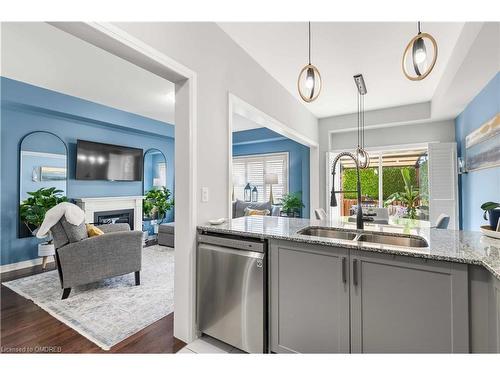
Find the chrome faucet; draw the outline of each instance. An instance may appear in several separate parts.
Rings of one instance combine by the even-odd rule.
[[[357,206],[356,225],[357,229],[364,229],[363,216],[361,204],[361,186],[360,179],[359,164],[357,159],[352,153],[348,152],[340,152],[335,158],[333,162],[332,173],[332,186],[330,206],[335,207],[337,206],[336,193],[353,192],[357,192]],[[334,186],[335,182],[335,175],[336,165],[339,159],[344,156],[347,156],[353,159],[356,166],[357,180],[357,190],[353,191],[348,191],[338,190],[336,191]]]

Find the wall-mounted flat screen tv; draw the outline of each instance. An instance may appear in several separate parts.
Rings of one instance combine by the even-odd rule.
[[[143,149],[87,141],[81,140],[77,140],[76,175],[76,180],[98,180],[121,181],[142,181],[143,171]]]

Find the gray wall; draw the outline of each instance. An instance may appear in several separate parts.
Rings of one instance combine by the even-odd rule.
[[[414,123],[410,124],[398,125],[368,129],[365,129],[365,147],[376,147],[419,143],[436,142],[455,142],[455,128],[453,120],[445,120],[443,121]],[[333,150],[354,149],[357,144],[357,134],[355,130],[344,132],[333,133],[329,134],[330,131],[342,129],[342,125],[346,124],[345,116],[341,116],[337,122],[335,116],[319,120],[320,163],[320,172],[319,176],[320,184],[320,203],[326,210],[326,203],[325,198],[327,185],[325,176],[326,170],[326,151]],[[350,123],[356,124],[356,121]]]
[[[201,187],[209,187],[209,202],[201,203],[198,212],[198,222],[202,223],[213,217],[227,217],[228,208],[228,165],[229,161],[228,102],[228,93],[234,94],[294,130],[315,141],[318,140],[318,120],[223,31],[214,23],[138,23],[115,23],[118,27],[196,72],[198,81],[197,146],[197,181],[198,201],[201,202]]]

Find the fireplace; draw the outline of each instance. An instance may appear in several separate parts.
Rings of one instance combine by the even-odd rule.
[[[130,225],[131,230],[134,230],[134,209],[121,209],[123,210],[99,211],[94,213],[94,224],[99,225],[105,224],[126,223]]]
[[[142,214],[143,196],[121,196],[117,197],[100,197],[78,198],[76,200],[77,205],[85,212],[85,223],[98,223],[101,216],[101,222],[116,222],[120,223],[124,222],[128,222],[131,228],[137,230],[142,230]]]

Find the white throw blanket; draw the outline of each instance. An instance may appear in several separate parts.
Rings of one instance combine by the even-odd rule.
[[[47,237],[49,230],[62,218],[63,214],[68,222],[74,225],[80,225],[84,220],[84,212],[81,208],[74,204],[66,202],[62,202],[47,211],[42,224],[36,234],[36,238],[43,238]]]

